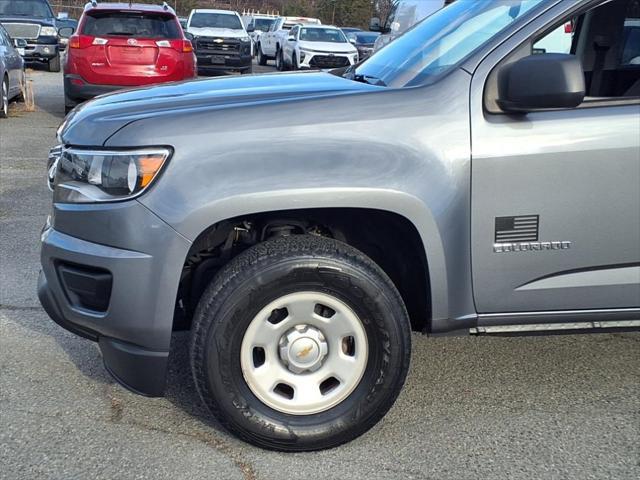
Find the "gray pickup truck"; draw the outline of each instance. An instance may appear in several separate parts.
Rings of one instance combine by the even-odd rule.
[[[107,370],[127,388],[153,397],[163,392],[173,329],[191,329],[190,364],[201,399],[222,424],[242,438],[262,447],[285,450],[310,450],[334,446],[357,437],[378,422],[393,404],[409,368],[411,329],[426,333],[497,334],[622,331],[640,328],[640,54],[637,0],[482,0],[452,3],[361,64],[340,71],[295,73],[215,79],[139,89],[100,97],[74,110],[62,125],[49,159],[49,179],[53,194],[53,212],[42,233],[41,303],[53,320],[69,330],[99,343]],[[573,26],[571,55],[540,48],[540,42],[570,21]]]

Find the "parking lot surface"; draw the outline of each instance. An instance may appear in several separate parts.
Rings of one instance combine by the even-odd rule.
[[[9,120],[0,121],[0,478],[5,479],[133,479],[396,479],[640,479],[640,334],[616,334],[491,338],[414,336],[412,366],[405,389],[389,415],[369,433],[345,446],[323,452],[290,454],[263,451],[240,442],[220,428],[201,407],[188,369],[186,332],[175,334],[166,398],[152,399],[136,396],[117,385],[104,370],[97,346],[62,330],[50,320],[39,305],[35,292],[39,265],[39,234],[50,208],[50,193],[45,184],[45,166],[48,149],[55,144],[55,131],[64,114],[61,74],[32,71],[37,111],[27,112],[13,104]]]

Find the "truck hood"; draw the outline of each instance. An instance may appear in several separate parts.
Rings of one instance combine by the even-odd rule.
[[[348,80],[325,72],[314,72],[304,73],[296,72],[197,80],[129,90],[101,96],[75,109],[65,120],[59,130],[59,138],[64,144],[98,146],[103,144],[116,132],[131,122],[142,119],[161,116],[176,116],[193,112],[213,111],[266,104],[292,102],[317,97],[343,95],[366,91],[376,91],[384,88]],[[212,119],[225,117],[211,115]]]
[[[188,27],[187,30],[188,32],[197,37],[209,37],[232,38],[240,38],[247,37],[248,35],[245,30],[241,29],[212,28],[209,27],[205,28]]]

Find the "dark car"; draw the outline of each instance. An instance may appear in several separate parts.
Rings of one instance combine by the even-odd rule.
[[[12,40],[4,28],[0,24],[0,118],[6,118],[8,115],[8,104],[11,99],[16,98],[20,99],[22,96],[24,80],[24,64],[23,60],[18,52],[17,48],[24,48],[26,42],[20,39]]]
[[[341,27],[341,29],[346,36],[357,32],[361,32],[362,31],[360,28],[354,27]]]
[[[361,31],[357,32],[351,33],[347,36],[351,43],[355,45],[358,51],[360,61],[361,61],[367,58],[373,53],[374,47],[376,41],[381,34],[378,32],[367,32]]]
[[[22,55],[26,63],[43,63],[47,65],[49,72],[60,72],[60,61],[58,39],[58,33],[55,16],[47,0],[0,0],[0,22],[12,38],[26,40],[27,44]]]

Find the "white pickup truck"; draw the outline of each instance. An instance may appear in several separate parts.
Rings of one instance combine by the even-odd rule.
[[[287,40],[289,34],[289,30],[296,25],[300,24],[309,25],[321,25],[320,19],[301,17],[279,17],[269,30],[261,35],[257,48],[258,54],[258,63],[261,65],[266,65],[267,61],[275,59],[278,70],[281,70],[283,66],[283,61],[281,48]]]

